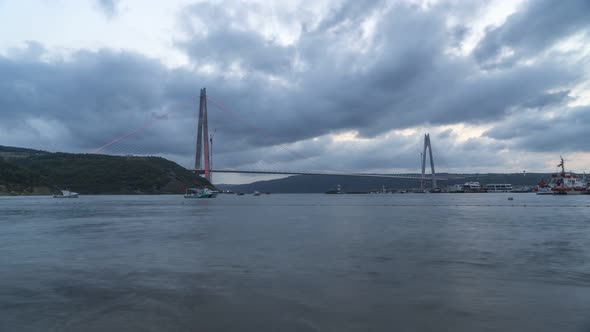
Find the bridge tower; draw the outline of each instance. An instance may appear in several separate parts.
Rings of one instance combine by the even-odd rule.
[[[211,181],[210,163],[211,161],[208,129],[207,106],[206,88],[202,88],[200,91],[200,98],[198,122],[197,135],[197,140],[195,162],[195,169],[198,174],[203,173],[208,181]],[[204,168],[202,168],[202,162],[204,162]]]
[[[430,160],[432,182],[432,187],[437,189],[437,184],[434,163],[432,149],[429,134],[425,134],[424,139],[424,147],[422,155],[421,174],[421,189],[424,190],[425,181],[426,161],[427,156],[426,154],[427,148],[429,153],[428,155]]]

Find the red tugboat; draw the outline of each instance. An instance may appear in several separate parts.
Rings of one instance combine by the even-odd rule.
[[[556,167],[561,167],[561,173],[552,174],[550,183],[547,184],[542,181],[537,188],[537,194],[542,194],[550,192],[555,195],[570,195],[585,194],[587,191],[587,183],[580,177],[570,172],[566,172],[563,158],[561,158],[561,163]]]

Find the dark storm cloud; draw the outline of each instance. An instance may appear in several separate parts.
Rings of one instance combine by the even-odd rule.
[[[518,59],[533,56],[551,46],[560,40],[579,32],[587,32],[590,25],[590,0],[571,0],[565,1],[543,0],[527,1],[524,8],[509,16],[504,24],[488,31],[483,39],[474,51],[475,57],[483,64],[491,65],[497,63],[502,52],[508,49],[515,53],[500,61],[509,63]]]

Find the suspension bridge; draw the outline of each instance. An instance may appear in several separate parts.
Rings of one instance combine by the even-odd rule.
[[[212,168],[212,155],[211,151],[212,139],[209,135],[208,116],[208,110],[207,103],[208,99],[205,88],[200,90],[199,108],[197,128],[197,137],[194,169],[191,171],[203,176],[211,182],[213,173],[259,174],[276,175],[334,175],[343,176],[366,177],[394,178],[405,179],[413,179],[421,182],[421,189],[425,189],[425,181],[432,181],[432,188],[437,188],[437,181],[444,181],[449,179],[436,176],[432,150],[429,133],[424,135],[424,148],[421,159],[422,163],[422,171],[420,176],[405,174],[372,173],[350,172],[321,172],[299,171],[277,171],[228,169],[220,169]],[[428,155],[430,161],[431,171],[431,175],[426,175],[426,159]]]

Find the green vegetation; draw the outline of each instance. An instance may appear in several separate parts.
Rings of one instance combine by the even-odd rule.
[[[4,186],[8,192],[13,191],[20,193],[32,193],[34,187],[47,187],[53,192],[67,188],[82,194],[148,194],[183,193],[187,187],[193,187],[212,186],[209,182],[177,164],[171,161],[158,157],[125,157],[89,154],[49,153],[40,153],[31,149],[29,155],[12,158],[0,159],[0,185]]]

